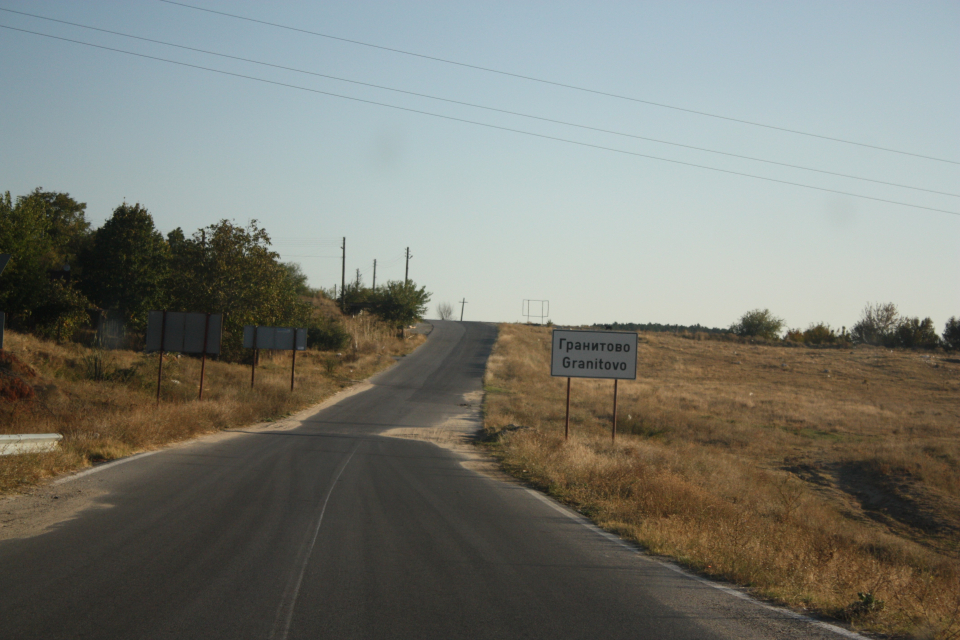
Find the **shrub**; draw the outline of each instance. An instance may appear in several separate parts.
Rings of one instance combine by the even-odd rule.
[[[741,317],[739,321],[731,326],[731,331],[737,335],[743,337],[759,337],[774,340],[778,339],[780,331],[783,329],[784,323],[782,319],[776,317],[767,309],[757,309],[746,313]]]
[[[822,323],[811,324],[809,328],[803,332],[804,342],[811,344],[834,344],[840,341],[840,337],[828,324]]]
[[[62,339],[69,338],[81,328],[89,324],[89,317],[87,310],[90,305],[86,297],[71,285],[60,281],[54,281],[44,291],[40,299],[40,304],[34,309],[31,318],[35,323],[36,333],[43,337]]]
[[[35,392],[33,388],[18,377],[10,377],[7,375],[0,375],[0,400],[10,402],[21,400],[28,400],[34,398]]]
[[[900,320],[897,308],[893,303],[876,303],[866,305],[861,314],[861,318],[851,329],[852,340],[856,343],[865,344],[890,346]]]
[[[351,337],[341,323],[332,318],[325,317],[315,320],[313,326],[307,327],[307,344],[308,348],[324,351],[337,351],[345,348],[349,345]]]

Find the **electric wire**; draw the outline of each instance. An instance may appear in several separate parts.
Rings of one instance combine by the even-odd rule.
[[[588,130],[683,148],[757,162],[890,186],[960,198],[960,194],[942,191],[794,164],[706,148],[566,121],[493,107],[350,79],[242,57],[173,43],[38,15],[0,7],[0,11],[4,11],[81,28],[205,54],[313,76],[454,104]]]
[[[960,216],[960,212],[920,205],[784,180],[656,156],[595,144],[507,127],[395,105],[335,93],[213,68],[110,47],[0,24],[1,28],[129,55],[176,65],[303,91],[413,113],[544,139],[567,143],[587,148],[592,148],[712,171],[820,191],[913,208]]]
[[[496,69],[408,51],[304,29],[196,6],[172,0],[157,0],[163,3],[292,31],[419,58],[559,87],[693,114],[713,118],[815,138],[951,164],[960,165],[960,161],[936,157],[819,134],[727,116],[618,94]]]

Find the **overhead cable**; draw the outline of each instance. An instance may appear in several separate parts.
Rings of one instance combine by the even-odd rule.
[[[271,22],[169,0],[158,0],[159,2],[292,31],[400,54],[516,78],[559,87],[693,114],[723,120],[799,135],[930,160],[960,165],[960,161],[935,157],[856,141],[742,119],[613,93],[506,71],[408,51]]]
[[[205,54],[313,76],[454,104],[588,130],[683,148],[741,159],[852,179],[919,191],[960,198],[960,194],[942,191],[832,171],[728,152],[586,125],[447,98],[335,76],[257,60],[163,41],[28,13],[1,8],[0,10],[82,28],[138,40]]]
[[[395,105],[335,93],[257,77],[154,56],[42,33],[0,24],[0,28],[39,36],[176,65],[303,91],[413,113],[509,132],[622,154],[750,178],[880,202],[960,216],[959,212],[870,196],[757,175],[661,157],[605,146],[486,123]]]

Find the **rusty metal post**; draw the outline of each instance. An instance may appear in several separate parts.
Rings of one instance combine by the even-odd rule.
[[[612,433],[612,439],[615,443],[616,439],[617,426],[618,392],[618,379],[614,379],[614,401],[613,410]]]
[[[252,361],[251,378],[251,389],[254,388],[255,376],[255,371],[257,363],[258,357],[257,339],[258,335],[258,326],[255,326],[254,332],[253,347]]]
[[[570,406],[570,401],[571,379],[569,376],[568,378],[566,396],[566,407],[565,430],[565,441],[569,439],[569,428]]]
[[[294,346],[292,359],[291,380],[291,385],[290,387],[291,393],[294,389],[294,380],[296,360],[296,329],[294,332],[295,336],[294,337]]]
[[[161,326],[161,337],[159,355],[158,377],[156,401],[159,405],[160,399],[162,373],[163,355],[165,343],[165,327],[167,312],[165,309],[163,312]]]
[[[203,346],[201,364],[201,371],[199,391],[199,395],[198,400],[202,400],[205,368],[205,358],[207,347],[209,328],[210,313],[206,313],[205,330],[203,342]]]

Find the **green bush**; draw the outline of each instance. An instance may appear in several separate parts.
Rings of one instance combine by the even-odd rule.
[[[308,348],[324,351],[337,351],[345,348],[349,345],[351,338],[349,333],[345,330],[341,324],[334,319],[325,317],[314,321],[313,326],[308,326],[307,331],[307,344]]]
[[[935,330],[932,319],[928,317],[921,321],[917,318],[903,318],[898,324],[891,340],[887,346],[897,346],[911,348],[924,348],[931,349],[939,346],[940,340]]]
[[[774,316],[768,309],[758,309],[745,313],[738,322],[732,325],[730,331],[741,337],[759,337],[774,340],[778,339],[784,324],[783,320]]]

